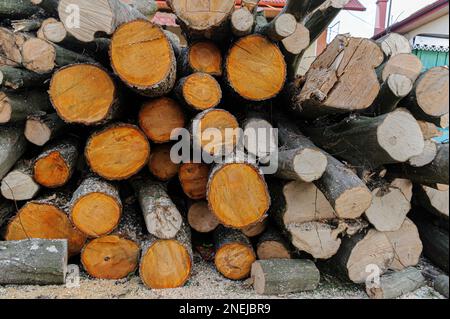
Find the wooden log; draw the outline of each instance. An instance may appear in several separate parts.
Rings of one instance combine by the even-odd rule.
[[[281,234],[273,227],[269,227],[261,236],[258,240],[257,244],[256,249],[257,256],[259,260],[282,259],[291,259],[291,250],[289,245]]]
[[[19,20],[12,20],[11,23],[11,28],[12,26],[14,32],[30,32],[35,31],[40,28],[42,21],[41,19],[32,17],[28,18]]]
[[[2,179],[1,184],[1,193],[4,198],[15,201],[29,200],[34,198],[40,190],[40,185],[35,182],[33,178],[33,172],[32,167],[33,161],[27,160],[20,160],[10,172]]]
[[[14,203],[13,202],[2,199],[0,199],[0,227],[4,227],[3,226],[16,212],[16,208]]]
[[[85,153],[86,160],[93,172],[108,180],[122,180],[127,179],[139,172],[147,163],[150,155],[150,146],[145,134],[135,126],[122,123],[117,123],[91,135],[86,144]]]
[[[329,265],[333,267],[347,278],[356,283],[364,283],[372,271],[366,267],[370,265],[377,265],[380,275],[386,272],[394,259],[394,251],[392,245],[383,232],[372,229],[365,233],[359,233],[349,238],[345,238],[342,242],[341,247],[337,254],[331,259]]]
[[[68,203],[68,196],[64,193],[54,193],[52,195],[28,202],[20,209],[15,217],[11,219],[7,225],[4,238],[8,241],[15,240],[21,240],[33,238],[50,239],[67,239],[68,243],[68,253],[70,257],[79,254],[86,241],[86,237],[80,232],[73,227],[67,214],[64,210],[64,206]]]
[[[234,36],[239,37],[250,35],[253,31],[255,23],[255,16],[249,9],[245,7],[240,7],[242,8],[237,9],[232,13],[230,21],[231,25],[231,29]]]
[[[139,113],[139,126],[150,140],[156,143],[165,143],[171,141],[171,136],[176,134],[178,130],[185,127],[186,121],[184,112],[180,105],[174,100],[167,97],[163,97],[154,99],[144,103]]]
[[[191,127],[192,141],[195,150],[201,150],[206,154],[208,154],[213,157],[217,157],[230,155],[235,149],[238,144],[240,136],[239,125],[238,121],[234,115],[227,111],[222,109],[209,109],[198,114],[193,118]]]
[[[284,50],[289,54],[294,55],[298,55],[310,45],[310,35],[309,30],[301,23],[299,21],[296,25],[295,31],[289,36],[281,40]]]
[[[51,107],[48,96],[44,91],[31,90],[27,90],[23,92],[14,92],[0,91],[0,124],[6,124],[4,123],[24,121],[30,114],[48,111]]]
[[[221,101],[222,97],[222,91],[218,82],[211,75],[204,73],[199,73],[199,72],[190,75],[179,80],[175,88],[176,95],[180,100],[190,108],[196,111],[202,111],[217,107]]]
[[[393,299],[414,291],[426,285],[426,281],[421,272],[421,271],[413,267],[409,267],[401,271],[388,273],[382,276],[381,276],[379,285],[375,284],[374,286],[370,285],[366,286],[366,291],[371,299]]]
[[[415,266],[419,263],[419,259],[422,253],[423,247],[418,230],[414,223],[407,217],[399,230],[390,232],[384,232],[390,242],[394,250],[394,258],[389,267],[392,270],[399,271],[411,266]]]
[[[210,210],[206,201],[201,201],[193,203],[190,207],[188,211],[187,218],[188,222],[192,229],[200,233],[209,233],[215,230],[219,226],[219,222],[215,216]]]
[[[449,167],[448,163],[449,155],[449,144],[439,144],[437,154],[434,160],[429,164],[425,166],[421,167],[415,167],[408,165],[397,165],[390,168],[390,173],[395,176],[402,177],[410,179],[413,183],[428,184],[449,184]]]
[[[176,58],[171,43],[163,31],[160,27],[146,20],[139,20],[123,24],[117,29],[112,38],[110,51],[111,61],[111,65],[115,72],[124,83],[141,94],[150,97],[157,97],[165,95],[171,91],[175,84],[176,76]]]
[[[87,236],[91,238],[97,238],[109,234],[114,231],[119,224],[122,213],[122,203],[119,195],[119,191],[116,186],[96,177],[89,177],[84,179],[74,193],[69,204],[69,211],[71,220],[75,227]]]
[[[257,167],[249,163],[230,162],[218,165],[211,171],[207,188],[207,196],[210,208],[215,215],[224,226],[235,228],[244,228],[250,226],[259,222],[265,218],[271,202],[270,197],[265,180]]]
[[[304,291],[315,290],[318,286],[320,279],[320,273],[312,260],[286,259],[275,259],[271,260],[261,260],[257,261],[252,265],[251,274],[254,288],[257,294],[262,295],[276,295]]]
[[[163,145],[158,145],[152,148],[152,151],[150,155],[148,167],[151,174],[159,180],[163,181],[167,181],[173,178],[178,175],[180,164],[174,163],[171,159],[170,154],[172,146],[171,144],[161,144]]]
[[[268,220],[267,218],[253,225],[240,229],[244,235],[250,238],[256,237],[262,234],[266,229],[268,225]]]
[[[26,18],[31,16],[35,14],[39,11],[39,8],[35,6],[28,0],[3,0],[0,4],[0,18],[4,19],[21,18]]]
[[[256,258],[253,248],[248,238],[240,231],[220,226],[214,231],[214,239],[216,251],[214,262],[217,269],[224,277],[234,280],[240,280],[250,277],[251,267]]]
[[[134,189],[135,189],[144,218],[147,230],[151,235],[161,239],[171,239],[176,237],[183,227],[183,218],[177,207],[169,196],[166,187],[161,183],[139,178],[131,180]]]
[[[422,72],[423,66],[421,61],[416,55],[409,53],[411,54],[402,53],[391,57],[388,61],[380,66],[377,70],[378,75],[380,80],[384,82],[393,74],[402,75],[410,79],[414,83]]]
[[[61,285],[65,283],[67,269],[68,255],[67,240],[56,240],[32,239],[30,240],[10,241],[0,242],[0,285]]]
[[[361,165],[365,167],[375,168],[381,165],[404,162],[408,161],[411,157],[416,156],[422,153],[424,148],[424,142],[423,135],[417,122],[409,112],[403,109],[399,109],[393,112],[373,118],[363,117],[350,117],[337,124],[324,128],[305,129],[305,131],[317,145],[334,154],[339,154],[340,157],[354,165]]]
[[[53,143],[47,146],[44,150],[35,160],[33,164],[33,176],[35,181],[41,185],[48,188],[57,188],[67,184],[75,169],[79,153],[78,148],[79,144],[77,140],[71,138],[67,138]]]
[[[0,27],[0,52],[3,52],[0,56],[0,66],[10,66],[17,67],[21,66],[22,62],[22,55],[21,50],[22,46],[25,41],[25,37],[24,33],[15,33],[10,30],[6,28]]]
[[[22,156],[25,152],[27,147],[27,143],[25,138],[23,134],[23,127],[20,125],[0,125],[0,179],[2,179]]]
[[[56,138],[61,136],[66,130],[66,126],[63,120],[61,120],[57,114],[53,113],[54,114],[43,114],[31,115],[27,118],[25,126],[24,134],[26,138],[29,142],[38,146],[43,146],[48,142]]]
[[[210,41],[198,41],[183,49],[180,55],[179,62],[180,73],[186,76],[186,75],[198,72],[220,77],[222,74],[222,67],[223,61],[222,54],[217,45]]]
[[[410,43],[408,39],[402,35],[394,32],[391,32],[376,40],[377,44],[379,45],[384,54],[386,58],[390,58],[399,54],[409,54],[413,51]]]
[[[204,38],[218,41],[226,36],[229,25],[229,20],[234,9],[234,5],[233,1],[221,0],[213,0],[206,2],[194,2],[178,0],[171,0],[167,2],[177,17],[181,27],[186,37],[190,40],[194,40],[200,38]]]
[[[0,86],[10,89],[17,90],[22,89],[26,89],[34,87],[42,87],[49,76],[47,75],[39,74],[34,72],[19,68],[5,65],[0,67]]]
[[[447,298],[449,298],[449,277],[446,275],[439,275],[435,280],[433,285],[434,289]]]
[[[410,166],[417,167],[421,167],[425,166],[429,164],[434,160],[437,155],[438,147],[436,143],[432,140],[425,140],[425,144],[423,152],[419,155],[413,157],[408,161]]]
[[[412,91],[402,102],[402,106],[407,107],[414,115],[418,119],[432,122],[440,120],[439,118],[449,112],[449,96],[448,92],[449,84],[449,71],[447,67],[434,67],[421,74],[415,83]]]
[[[185,194],[190,198],[196,200],[202,199],[206,198],[208,179],[209,174],[210,170],[210,166],[202,163],[185,163],[181,165],[179,171],[179,177],[180,183]]]
[[[383,53],[375,43],[368,39],[353,38],[339,34],[330,44],[320,56],[314,61],[305,77],[305,82],[303,87],[293,84],[289,90],[291,109],[303,117],[316,118],[322,115],[364,110],[372,104],[379,92],[380,86],[374,69],[384,61]],[[311,42],[315,38],[311,33]]]
[[[58,10],[59,18],[64,24],[66,28],[74,37],[83,42],[90,42],[94,40],[97,33],[105,33],[109,35],[113,34],[119,26],[125,23],[139,19],[145,19],[144,15],[136,9],[129,5],[119,0],[100,0],[95,2],[83,0],[59,0]],[[79,11],[79,21],[74,21],[74,5],[78,7]]]
[[[284,39],[292,35],[296,31],[297,27],[297,21],[294,15],[287,13],[281,13],[270,22],[262,25],[261,26],[258,22],[256,26],[255,32],[266,36],[274,41],[279,41]]]
[[[414,192],[416,202],[422,207],[429,212],[435,215],[448,221],[449,215],[449,190],[439,190],[431,187],[420,185],[416,185]]]
[[[86,64],[76,64],[58,70],[53,76],[50,84],[49,95],[52,103],[60,118],[68,123],[90,125],[98,125],[103,124],[117,117],[120,111],[115,84],[109,74],[102,68],[96,65]]]
[[[189,227],[185,223],[174,239],[158,239],[150,235],[141,245],[142,254],[139,271],[141,279],[145,286],[152,289],[162,289],[182,287],[187,281],[191,274],[193,262],[191,236]]]
[[[282,89],[285,83],[286,77],[286,65],[283,55],[278,47],[264,36],[254,34],[242,38],[235,42],[231,48],[227,57],[225,66],[226,78],[229,85],[235,92],[246,100],[257,101],[264,101],[275,97]]]

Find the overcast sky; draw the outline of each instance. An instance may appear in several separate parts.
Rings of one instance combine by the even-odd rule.
[[[364,37],[370,37],[374,34],[374,29],[376,13],[376,0],[358,0],[368,9],[364,12],[356,11],[342,11],[332,24],[330,26],[335,26],[331,29],[333,38],[337,33],[349,33],[353,36]],[[418,10],[436,1],[437,0],[390,0],[392,3],[391,24],[402,20]]]

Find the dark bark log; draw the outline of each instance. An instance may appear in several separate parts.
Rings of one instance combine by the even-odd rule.
[[[40,7],[41,8],[47,13],[53,16],[57,16],[58,11],[58,7],[60,0],[27,0],[29,1],[36,6]]]
[[[269,226],[263,233],[259,238],[256,247],[257,256],[259,260],[280,259],[291,259],[291,247],[282,235],[276,228]]]
[[[420,185],[416,185],[414,189],[414,201],[419,205],[432,214],[444,220],[448,221],[449,217],[449,190],[441,190],[435,189],[431,187]]]
[[[42,21],[41,19],[31,17],[27,19],[17,20],[15,20],[11,21],[11,27],[13,28],[14,32],[30,32],[35,31],[40,28]]]
[[[289,13],[281,13],[270,22],[263,24],[264,21],[258,20],[256,25],[255,32],[266,36],[274,41],[279,41],[292,35],[296,30],[297,26],[297,22],[296,17]]]
[[[16,208],[13,202],[2,199],[0,199],[0,229],[16,212]]]

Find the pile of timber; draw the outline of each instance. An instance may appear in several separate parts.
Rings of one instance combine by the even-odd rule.
[[[150,20],[156,9],[154,0],[18,0],[0,2],[0,224],[4,241],[0,243],[0,284],[63,284],[68,258],[80,255],[81,266],[92,278],[121,279],[137,272],[145,286],[152,289],[183,287],[192,273],[195,251],[213,262],[218,272],[232,281],[251,277],[257,294],[279,294],[315,289],[320,281],[320,270],[333,272],[355,283],[366,283],[368,295],[374,298],[392,298],[421,286],[425,280],[416,267],[422,254],[448,274],[448,174],[449,144],[437,144],[438,128],[448,125],[449,68],[437,67],[424,71],[421,61],[411,53],[409,42],[400,34],[389,34],[377,41],[339,34],[318,57],[304,76],[295,76],[306,51],[349,0],[289,1],[277,17],[269,22],[255,0],[243,0],[239,8],[230,0],[196,2],[196,8],[181,0],[166,1],[176,16],[188,45],[182,48],[178,37]],[[253,131],[279,129],[264,140],[249,140]],[[373,266],[382,277],[377,286],[368,282]],[[186,130],[190,139],[186,149],[176,143]],[[76,24],[70,14],[74,4],[81,10]],[[199,248],[213,242],[214,250],[212,257]],[[201,150],[203,162],[189,156],[192,150]],[[28,271],[7,260],[34,267],[34,274]],[[269,167],[276,167],[274,174],[264,174]],[[221,135],[212,141],[211,130]],[[174,161],[175,155],[183,155],[183,161]]]

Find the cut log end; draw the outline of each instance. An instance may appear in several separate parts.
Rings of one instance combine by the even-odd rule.
[[[195,203],[189,208],[188,215],[188,220],[189,224],[192,228],[198,232],[203,233],[207,233],[211,232],[215,230],[219,224],[219,222],[212,212],[210,210],[206,201],[201,201],[196,203]]]
[[[200,72],[212,75],[213,76],[222,76],[222,55],[218,47],[212,42],[205,41],[197,42],[190,46],[188,53],[188,62],[191,69],[195,72]]]
[[[267,240],[269,241],[265,241],[258,245],[257,250],[257,255],[259,260],[282,259],[290,259],[291,257],[290,251],[288,250],[284,244],[274,240]]]
[[[181,94],[185,102],[191,107],[196,110],[202,111],[208,109],[218,106],[222,98],[222,91],[220,86],[218,82],[211,75],[204,73],[194,73],[186,78],[181,80]]]
[[[383,67],[382,76],[382,80],[385,81],[393,74],[398,74],[406,76],[414,82],[419,76],[422,71],[423,66],[421,61],[416,55],[410,54],[403,54],[398,54],[390,58],[387,63]]]
[[[245,8],[240,8],[234,11],[231,17],[231,22],[233,34],[237,36],[244,36],[248,35],[252,32],[255,22],[255,18],[252,12],[250,12],[247,8],[243,7]]]
[[[399,74],[392,74],[387,78],[387,83],[391,91],[398,97],[404,97],[408,95],[411,91],[413,87],[414,81],[407,77],[403,75]]]
[[[183,286],[189,278],[191,272],[192,264],[191,258],[186,248],[175,240],[156,240],[150,247],[141,259],[140,268],[140,275],[144,284],[151,289],[156,289],[175,288]]]
[[[382,50],[386,56],[390,57],[401,53],[410,54],[412,50],[411,45],[408,39],[401,35],[397,33],[390,33],[377,41],[380,45]]]
[[[33,180],[32,174],[28,174],[19,170],[13,170],[1,180],[1,194],[7,199],[15,201],[29,200],[33,198],[38,192],[40,190],[40,186]]]
[[[234,280],[239,280],[244,279],[248,277],[250,273],[252,264],[256,259],[254,251],[247,245],[242,244],[238,243],[231,243],[222,246],[216,253],[215,260],[215,265],[219,272],[227,278]]]
[[[188,197],[195,200],[199,199],[203,199],[206,197],[208,178],[210,168],[207,164],[190,163],[186,163],[181,165],[179,172],[179,179],[184,192]]]
[[[55,22],[48,23],[42,26],[42,32],[44,39],[54,43],[59,43],[66,39],[67,35],[67,31],[65,28],[63,23],[59,21],[55,21]]]
[[[126,277],[137,269],[139,259],[140,251],[139,245],[130,240],[122,238],[116,235],[111,235],[94,239],[85,246],[81,254],[81,262],[86,270],[92,277],[102,279],[121,279]]]
[[[409,164],[414,167],[421,167],[425,166],[429,164],[436,158],[438,149],[437,145],[434,141],[430,140],[426,140],[425,142],[425,146],[423,151],[420,155],[411,157],[409,160]]]
[[[54,151],[43,157],[37,160],[34,165],[34,177],[37,182],[41,185],[50,188],[56,188],[66,184],[71,176],[71,171],[69,165],[61,154],[60,152]]]
[[[297,27],[297,22],[295,17],[291,14],[287,13],[284,13],[279,15],[279,16],[275,18],[274,23],[273,30],[275,33],[279,38],[279,39],[283,39],[290,36],[296,31]]]
[[[0,124],[4,124],[10,122],[12,114],[12,108],[7,96],[4,92],[0,92]],[[2,82],[1,76],[1,71],[0,74],[0,85]]]
[[[180,165],[174,163],[171,159],[170,154],[172,146],[169,144],[165,144],[163,145],[158,145],[152,148],[148,166],[151,173],[157,178],[162,181],[167,181],[171,179],[177,175],[179,170]]]

